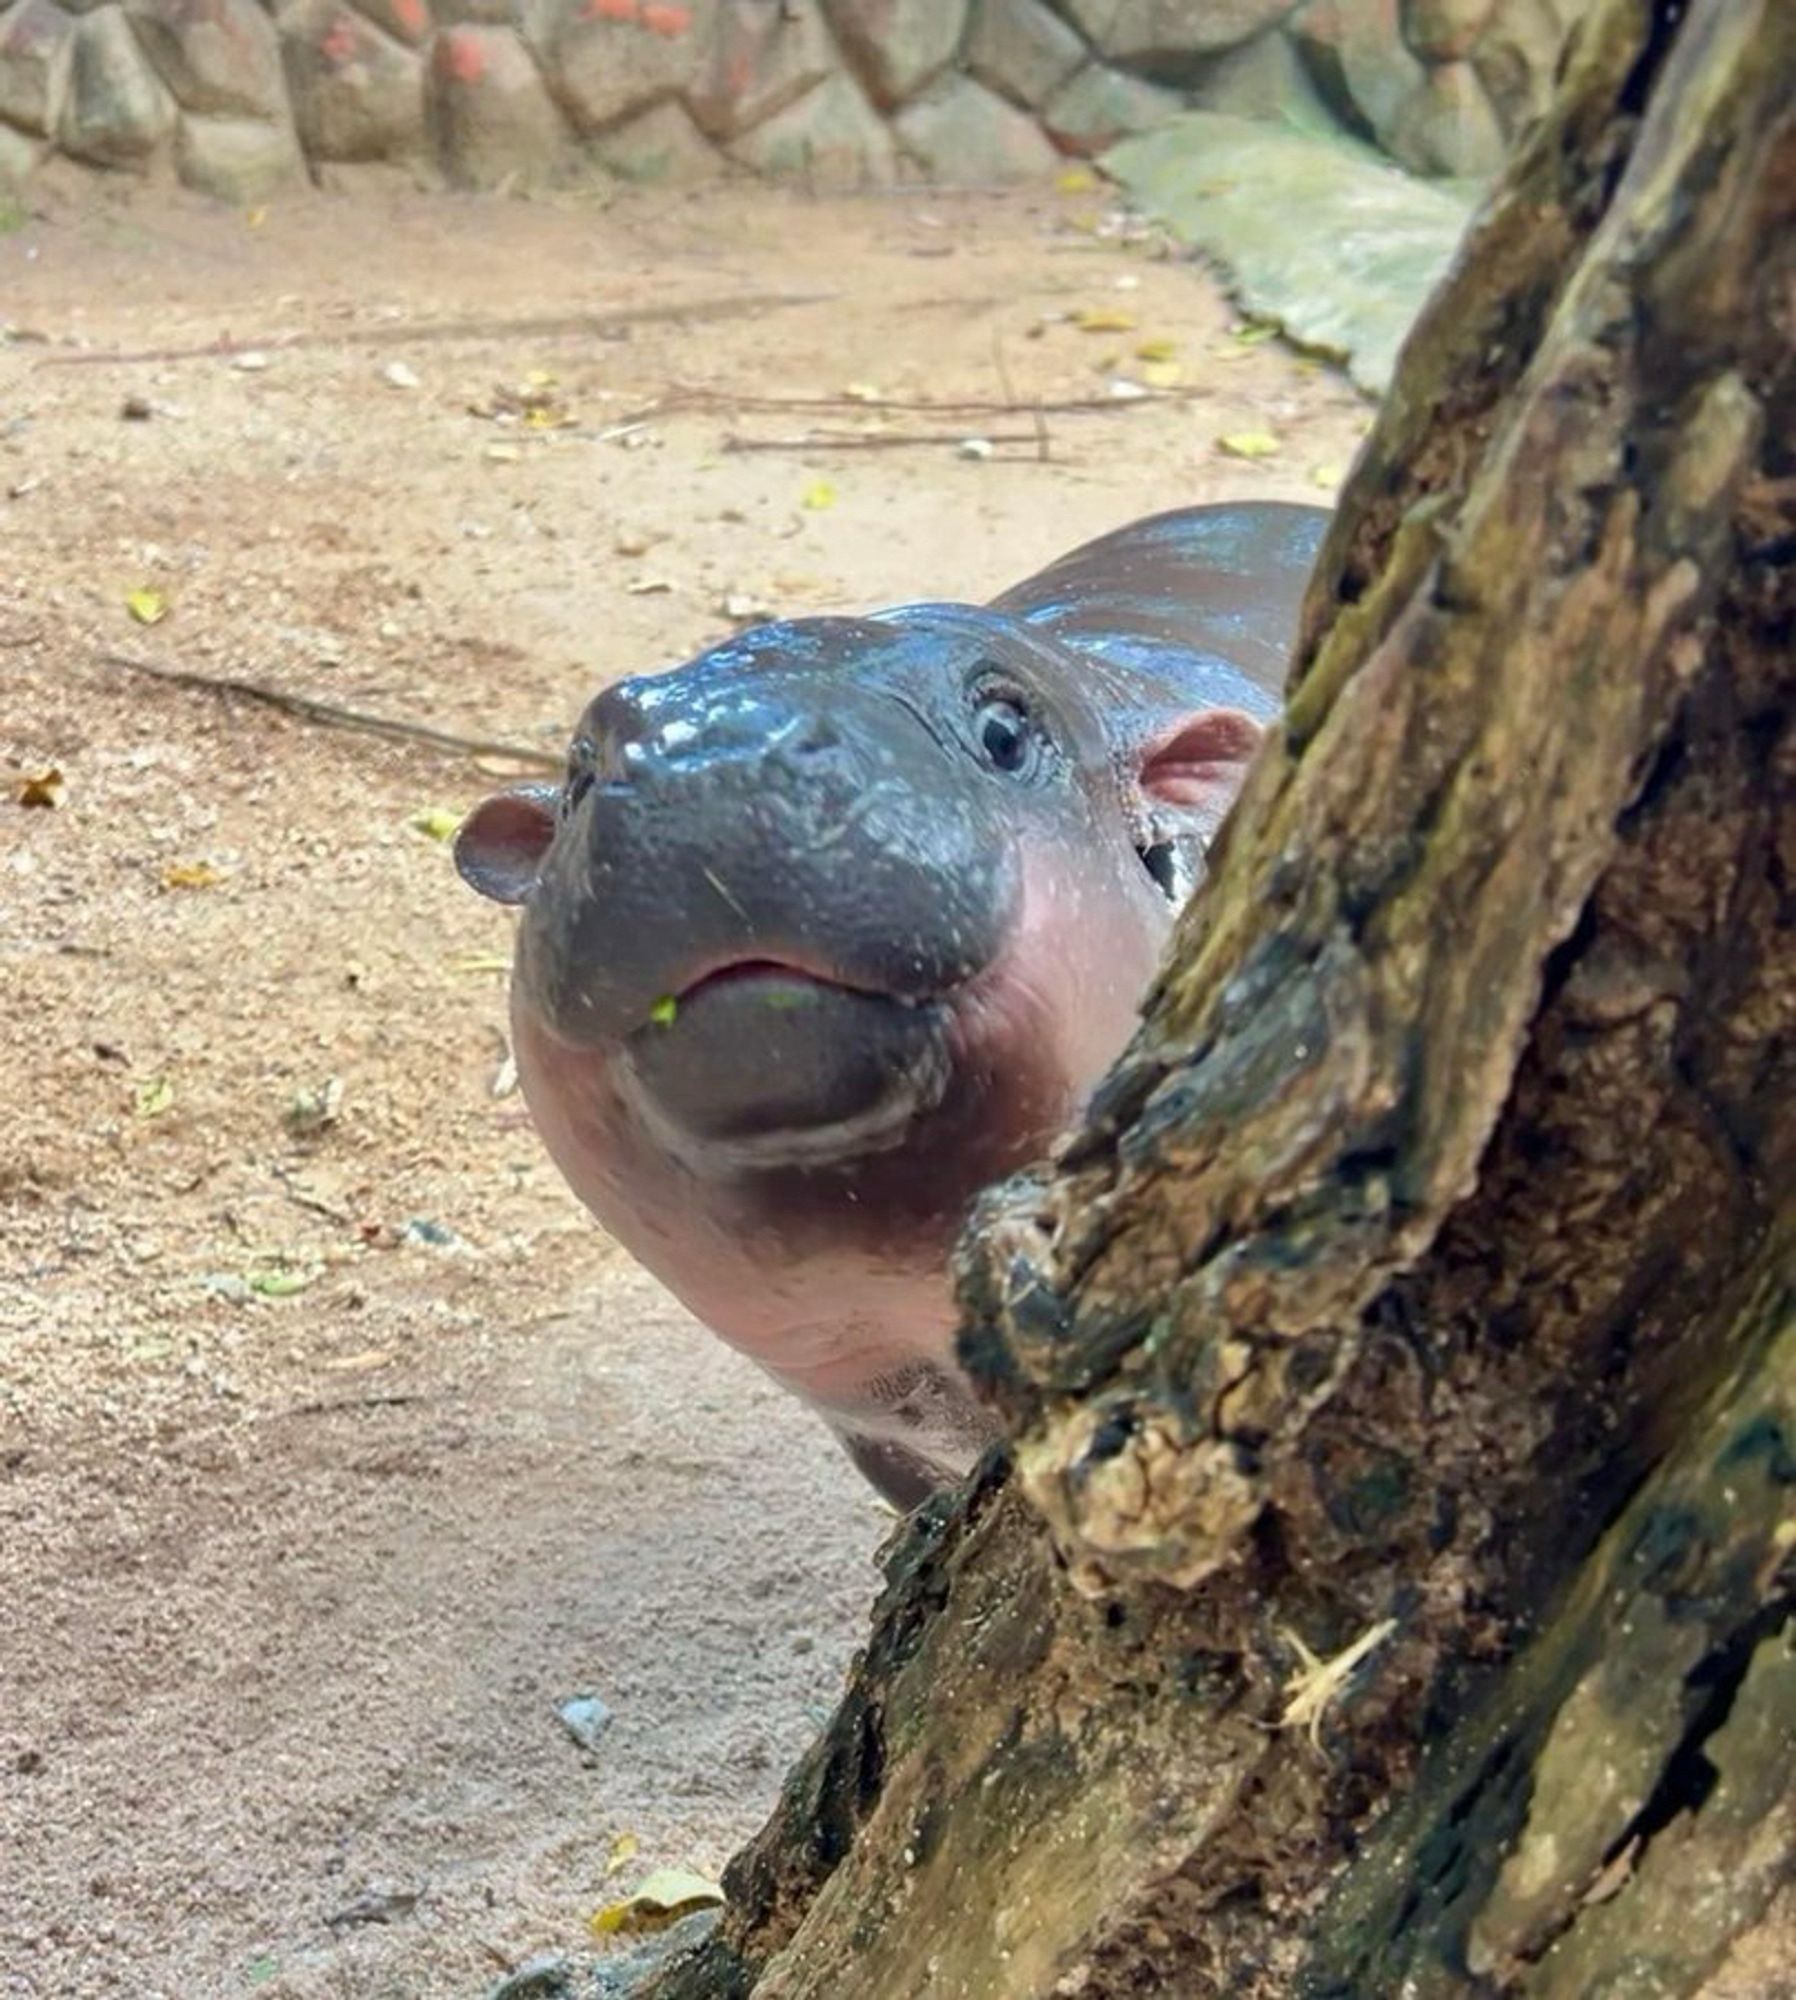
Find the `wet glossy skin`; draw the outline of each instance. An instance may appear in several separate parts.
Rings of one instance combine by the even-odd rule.
[[[1320,509],[1264,506],[1182,510],[1093,542],[987,607],[915,604],[865,618],[781,621],[727,641],[672,672],[617,683],[591,703],[575,734],[567,782],[490,799],[463,826],[457,861],[477,889],[523,906],[511,999],[521,1085],[544,1142],[579,1198],[709,1326],[816,1405],[874,1482],[902,1505],[970,1465],[989,1429],[953,1367],[946,1256],[971,1196],[989,1180],[1039,1154],[1124,1044],[1167,933],[1275,704],[1300,596],[1325,518]]]

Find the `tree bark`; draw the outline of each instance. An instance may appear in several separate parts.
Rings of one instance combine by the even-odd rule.
[[[962,1246],[963,1353],[1014,1442],[895,1537],[870,1638],[836,1714],[727,1878],[723,1921],[637,1980],[643,2000],[1036,2000],[1040,1997],[1796,1994],[1796,252],[1796,8],[1787,0],[1597,0],[1567,61],[1556,106],[1520,153],[1414,334],[1312,580],[1284,729],[1259,760],[1131,1045],[1050,1167],[987,1198]]]

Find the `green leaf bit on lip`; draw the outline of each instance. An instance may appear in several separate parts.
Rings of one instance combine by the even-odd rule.
[[[665,995],[655,1001],[649,1012],[649,1019],[653,1024],[663,1027],[671,1025],[675,1019],[678,1009],[677,996]]]

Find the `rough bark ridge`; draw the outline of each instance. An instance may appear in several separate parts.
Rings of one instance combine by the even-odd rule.
[[[965,1243],[963,1350],[1016,1437],[1014,1479],[997,1464],[898,1538],[870,1643],[839,1710],[763,1833],[729,1869],[724,1923],[640,1988],[658,2000],[1143,1995],[1760,1994],[1796,1919],[1796,1053],[1796,6],[1776,0],[1604,0],[1569,56],[1560,91],[1416,332],[1314,578],[1283,736],[1260,760],[1134,1041],[1050,1171],[989,1198]]]

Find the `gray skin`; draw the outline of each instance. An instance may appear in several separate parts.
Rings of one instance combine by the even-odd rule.
[[[947,1259],[972,1197],[990,1181],[1040,1155],[1126,1043],[1177,909],[1192,890],[1277,700],[1325,511],[1270,503],[1184,509],[1135,523],[1082,547],[986,606],[916,603],[862,617],[786,620],[741,633],[674,670],[610,685],[581,716],[561,786],[525,785],[480,804],[457,834],[457,866],[480,893],[521,907],[510,1007],[520,1085],[545,1144],[578,1197],[702,1322],[816,1407],[872,1483],[902,1509],[965,1472],[994,1433],[955,1362]]]

